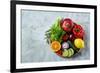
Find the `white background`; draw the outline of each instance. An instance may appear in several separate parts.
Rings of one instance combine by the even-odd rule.
[[[0,73],[10,73],[10,0],[0,0]],[[100,2],[96,2],[100,0],[38,0],[36,1],[41,1],[56,2],[70,3],[85,4],[96,5],[97,3],[98,7],[98,14],[99,12],[98,17],[98,23],[97,27],[98,25],[98,31],[97,29],[98,33],[98,67],[96,68],[92,68],[78,69],[63,70],[48,71],[36,72],[39,73],[48,73],[46,72],[51,73],[56,73],[54,72],[63,73],[76,73],[74,72],[81,73],[79,72],[83,73],[87,73],[85,72],[92,73],[99,73],[100,71],[100,56],[99,58],[100,54],[100,44],[99,46],[100,40],[99,42],[100,38],[99,39],[100,35],[100,32],[99,34],[100,28],[99,29],[100,25],[100,16],[99,18],[100,14]]]

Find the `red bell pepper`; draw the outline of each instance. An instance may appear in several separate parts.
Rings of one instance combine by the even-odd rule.
[[[82,27],[80,26],[82,25],[78,25],[76,23],[73,27],[73,30],[72,30],[75,37],[78,38],[83,38],[84,36],[84,31]]]

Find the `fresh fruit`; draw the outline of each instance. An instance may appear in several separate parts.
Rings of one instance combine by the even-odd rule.
[[[72,28],[73,24],[72,20],[68,18],[67,18],[63,19],[63,20],[61,24],[62,29],[67,32],[70,32]]]
[[[58,41],[54,41],[51,43],[51,47],[55,52],[61,49],[61,46],[59,42]]]
[[[48,44],[50,44],[51,47],[54,52],[58,55],[62,57],[69,58],[73,56],[81,51],[81,49],[85,47],[84,40],[85,42],[84,38],[85,32],[82,26],[77,24],[78,23],[73,22],[70,18],[64,18],[58,17],[57,19],[53,24],[50,29],[46,31],[45,36],[46,36],[45,38]]]
[[[80,50],[78,49],[77,49],[71,41],[66,41],[68,42],[70,47],[74,49],[74,50],[78,52]]]
[[[69,37],[70,41],[72,41],[73,42],[75,38],[76,37],[72,34],[71,33]]]
[[[58,50],[56,53],[56,54],[61,56],[62,54],[62,50]]]
[[[68,34],[64,34],[62,37],[63,42],[64,41],[67,41],[69,37],[69,35]]]
[[[62,45],[63,50],[64,49],[68,49],[69,48],[69,44],[67,42],[63,42]]]
[[[84,34],[84,31],[82,27],[80,26],[82,25],[78,25],[76,23],[73,27],[73,33],[76,38],[83,38]]]
[[[83,40],[79,38],[80,39],[75,39],[74,41],[74,45],[78,48],[80,49],[85,47],[84,42]]]
[[[70,57],[74,55],[74,50],[71,48],[67,49],[69,50],[64,50],[63,54],[61,55],[64,57]]]

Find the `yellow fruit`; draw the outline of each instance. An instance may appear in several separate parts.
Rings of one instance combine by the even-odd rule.
[[[51,43],[51,47],[55,52],[61,49],[61,45],[58,41],[54,41]]]
[[[74,44],[77,48],[81,48],[80,49],[85,47],[84,42],[82,39],[76,39],[74,40]]]

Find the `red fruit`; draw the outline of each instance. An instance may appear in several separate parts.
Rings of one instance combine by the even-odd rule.
[[[69,37],[69,35],[68,34],[64,34],[62,37],[63,42],[64,41],[67,41]]]
[[[73,33],[76,38],[83,38],[84,36],[84,31],[82,27],[80,26],[82,25],[79,25],[75,24],[73,28]]]
[[[64,19],[61,23],[61,26],[64,31],[69,32],[71,31],[73,24],[72,20],[68,18]]]
[[[74,41],[75,39],[75,37],[72,33],[69,37],[70,41]]]
[[[60,50],[56,52],[56,54],[62,56],[62,50]]]

